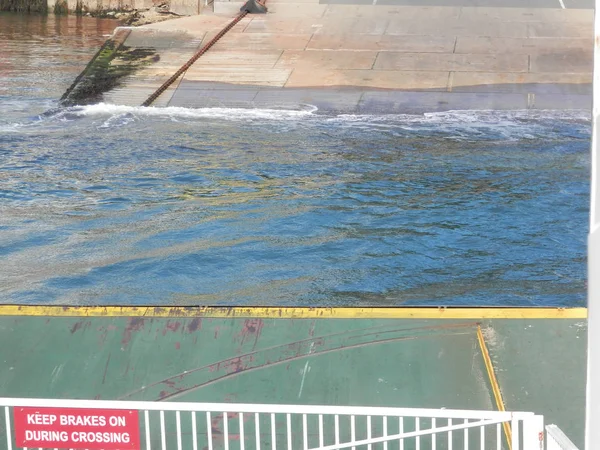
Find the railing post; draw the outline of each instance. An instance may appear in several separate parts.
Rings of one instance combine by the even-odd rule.
[[[539,415],[531,415],[523,418],[522,427],[523,425],[523,437],[522,450],[544,450],[544,439],[545,435],[544,430],[544,423],[543,416]]]

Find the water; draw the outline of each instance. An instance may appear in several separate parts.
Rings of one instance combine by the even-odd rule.
[[[308,105],[304,111],[133,108],[103,104],[57,110],[45,116],[116,23],[92,19],[23,17],[17,27],[14,16],[0,15],[0,39],[9,46],[0,56],[0,290],[2,302],[81,304],[406,305],[583,305],[585,300],[585,239],[587,234],[590,123],[588,112],[455,112],[417,116],[323,116]]]

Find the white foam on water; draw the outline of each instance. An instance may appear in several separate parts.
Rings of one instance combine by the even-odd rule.
[[[231,108],[200,108],[196,109],[180,107],[137,107],[100,103],[98,104],[71,108],[69,113],[81,116],[113,116],[132,115],[136,117],[160,117],[174,119],[188,119],[209,118],[229,120],[296,120],[313,115],[317,110],[315,106],[307,105],[305,109],[297,110],[255,109]]]
[[[455,140],[478,138],[505,139],[509,140],[532,139],[543,137],[559,136],[565,130],[558,130],[558,125],[575,124],[579,127],[591,126],[591,115],[588,111],[575,110],[452,110],[450,111],[426,113],[419,115],[400,114],[378,115],[341,115],[327,119],[328,123],[360,129],[400,129],[410,133],[428,132],[435,134],[442,134],[446,138]]]

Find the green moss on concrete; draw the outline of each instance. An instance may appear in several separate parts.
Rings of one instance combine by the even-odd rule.
[[[106,41],[106,42],[87,66],[61,98],[61,105],[66,106],[81,105],[94,103],[102,100],[102,94],[118,86],[123,78],[128,76],[141,68],[158,60],[159,56],[154,48],[133,48],[122,45],[127,35],[123,36],[116,36]]]

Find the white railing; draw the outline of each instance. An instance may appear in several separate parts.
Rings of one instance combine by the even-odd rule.
[[[555,425],[551,424],[546,426],[546,430],[547,450],[579,450],[566,435]]]
[[[22,427],[29,427],[27,437],[40,438],[40,430],[51,430],[55,434],[46,434],[47,438],[58,438],[59,432],[70,443],[71,433],[75,433],[74,438],[86,438],[89,427],[77,429],[75,419],[70,424],[74,427],[61,429],[59,423],[79,414],[95,417],[107,416],[95,424],[115,424],[114,432],[121,425],[125,426],[125,416],[134,419],[127,430],[139,435],[139,448],[146,450],[335,450],[339,449],[360,450],[501,450],[539,450],[543,448],[543,418],[532,413],[487,411],[404,408],[250,404],[174,403],[0,398],[0,407],[4,406],[4,419],[0,421],[0,447],[5,442],[8,450],[18,449],[17,434],[25,435]],[[40,447],[40,443],[34,441],[32,445],[22,447],[65,448],[54,444]],[[91,431],[111,432],[108,425]],[[134,447],[105,447],[101,448],[138,448]],[[503,430],[504,424],[509,424],[510,428]],[[91,433],[87,438],[94,439],[95,434]],[[76,448],[87,448],[80,444]]]

